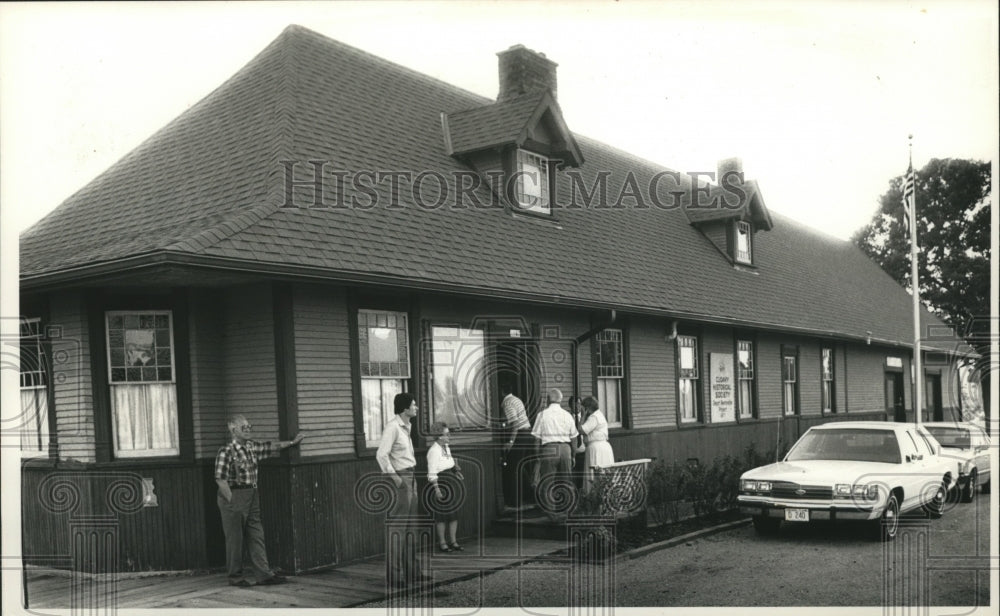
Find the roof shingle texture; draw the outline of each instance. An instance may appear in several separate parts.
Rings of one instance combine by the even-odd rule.
[[[469,131],[477,109],[492,101],[293,25],[226,83],[154,135],[21,236],[21,275],[27,277],[164,250],[271,264],[290,264],[341,273],[378,275],[487,292],[574,301],[856,337],[871,331],[874,339],[907,343],[912,337],[910,296],[852,244],[828,237],[776,214],[773,230],[755,235],[754,271],[735,269],[677,208],[637,207],[626,198],[622,207],[556,207],[557,226],[513,216],[502,207],[456,207],[453,187],[443,207],[420,207],[407,183],[393,196],[388,182],[371,183],[379,201],[375,207],[285,207],[285,160],[302,161],[295,167],[298,180],[312,179],[311,160],[328,161],[328,169],[454,173],[470,170],[445,152],[440,113],[454,114],[462,134],[503,138],[504,123]],[[590,139],[576,137],[587,162],[578,171],[590,187],[600,171],[609,171],[608,198],[613,203],[629,172],[643,184],[665,169]],[[371,200],[348,180],[342,188],[345,199]],[[569,178],[563,173],[556,179],[561,202],[572,192]],[[311,189],[296,189],[297,199],[312,203]],[[475,191],[482,204],[491,202],[488,189]],[[437,183],[424,182],[425,195],[432,195]],[[923,318],[928,325],[942,325],[928,312]],[[507,110],[519,119],[520,100]],[[494,105],[490,120],[506,115]],[[334,193],[332,176],[327,176],[327,195]],[[670,203],[663,183],[660,202]]]

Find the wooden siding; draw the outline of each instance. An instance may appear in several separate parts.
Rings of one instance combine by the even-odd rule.
[[[631,401],[633,427],[637,429],[675,425],[677,421],[676,389],[673,342],[666,339],[670,326],[670,321],[648,318],[633,318],[630,323],[628,340]]]
[[[61,329],[62,342],[58,347],[67,351],[68,357],[65,367],[59,371],[65,378],[53,378],[55,406],[57,410],[56,425],[59,454],[59,459],[91,462],[96,459],[90,343],[85,306],[82,296],[75,291],[52,294],[50,313],[51,324]]]
[[[274,337],[271,291],[268,285],[246,287],[236,287],[229,290],[226,295],[222,345],[224,358],[224,391],[226,414],[243,414],[253,425],[254,439],[273,440],[279,438]],[[225,435],[221,435],[215,446],[225,443]]]
[[[885,359],[887,355],[896,355],[903,356],[904,390],[908,390],[908,359],[900,353],[882,348],[857,345],[851,345],[847,353],[848,393],[848,405],[850,414],[873,411],[885,411],[886,406],[885,395]]]
[[[309,435],[301,445],[301,456],[354,453],[354,423],[347,306],[343,292],[340,288],[295,285],[293,305],[299,429]]]
[[[190,351],[194,446],[196,458],[214,458],[220,445],[225,442],[228,431],[226,420],[224,371],[225,357],[223,352],[224,328],[222,314],[217,308],[225,303],[220,293],[214,291],[200,291],[190,293]]]
[[[100,566],[109,566],[112,571],[145,571],[203,569],[209,566],[206,538],[210,517],[206,504],[204,491],[206,471],[197,467],[145,467],[140,470],[76,470],[54,469],[49,465],[27,465],[23,466],[21,495],[23,520],[31,522],[22,525],[23,553],[27,561],[42,564],[48,559],[71,556],[70,536],[74,528],[86,528],[90,525],[109,524],[117,536],[117,547]],[[138,477],[153,479],[158,507],[123,508],[116,511],[109,503],[132,503],[127,491],[112,489],[115,482],[124,482],[133,487],[138,486]],[[72,510],[59,512],[43,503],[54,503],[52,491],[47,498],[41,491],[54,485],[53,481],[59,482],[62,496],[73,494],[78,503]],[[221,538],[221,523],[215,508],[217,532]],[[50,475],[57,475],[49,483],[43,483]],[[94,562],[94,554],[88,554],[86,560]],[[141,498],[141,487],[135,496]]]
[[[728,254],[728,239],[729,231],[727,222],[714,222],[700,225],[701,230],[708,239],[724,254]]]
[[[840,414],[848,411],[846,392],[849,386],[848,381],[849,376],[846,370],[846,353],[847,345],[838,343],[833,345],[835,355],[834,360],[834,395],[835,413]]]
[[[822,414],[821,386],[821,346],[829,343],[799,338],[796,342],[799,349],[799,372],[798,377],[800,396],[800,414],[804,416],[818,416]]]
[[[782,413],[781,346],[781,339],[762,333],[758,338],[755,372],[755,376],[758,382],[759,410],[759,419],[771,419],[781,417]]]

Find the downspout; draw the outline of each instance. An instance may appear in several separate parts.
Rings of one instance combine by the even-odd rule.
[[[571,362],[574,385],[573,386],[573,396],[579,399],[580,391],[580,380],[578,370],[578,348],[580,344],[588,340],[601,331],[615,323],[617,314],[615,309],[611,309],[609,319],[574,339],[571,343]]]

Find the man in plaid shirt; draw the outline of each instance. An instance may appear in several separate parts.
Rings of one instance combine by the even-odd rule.
[[[257,487],[259,460],[276,454],[286,448],[299,444],[304,437],[300,432],[292,441],[279,441],[273,445],[271,441],[260,442],[249,440],[252,426],[243,415],[236,415],[229,418],[228,425],[232,438],[228,444],[220,448],[216,458],[215,479],[219,489],[217,503],[220,511],[226,542],[226,559],[229,584],[238,587],[248,587],[252,585],[243,576],[243,555],[245,546],[250,555],[251,569],[258,585],[280,584],[287,581],[285,577],[275,574],[268,564],[260,515],[259,498]]]

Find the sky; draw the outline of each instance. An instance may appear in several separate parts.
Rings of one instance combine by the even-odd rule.
[[[918,168],[934,157],[993,159],[998,149],[997,9],[993,2],[762,2],[748,6],[731,2],[449,3],[346,3],[6,4],[0,7],[0,212],[5,239],[14,237],[241,68],[292,22],[488,97],[497,95],[497,52],[519,42],[558,62],[558,99],[570,129],[681,172],[714,171],[718,159],[741,156],[747,177],[757,180],[768,207],[842,239],[870,220],[890,180],[907,169],[908,134],[913,134],[913,160]],[[12,266],[5,248],[5,270]]]

